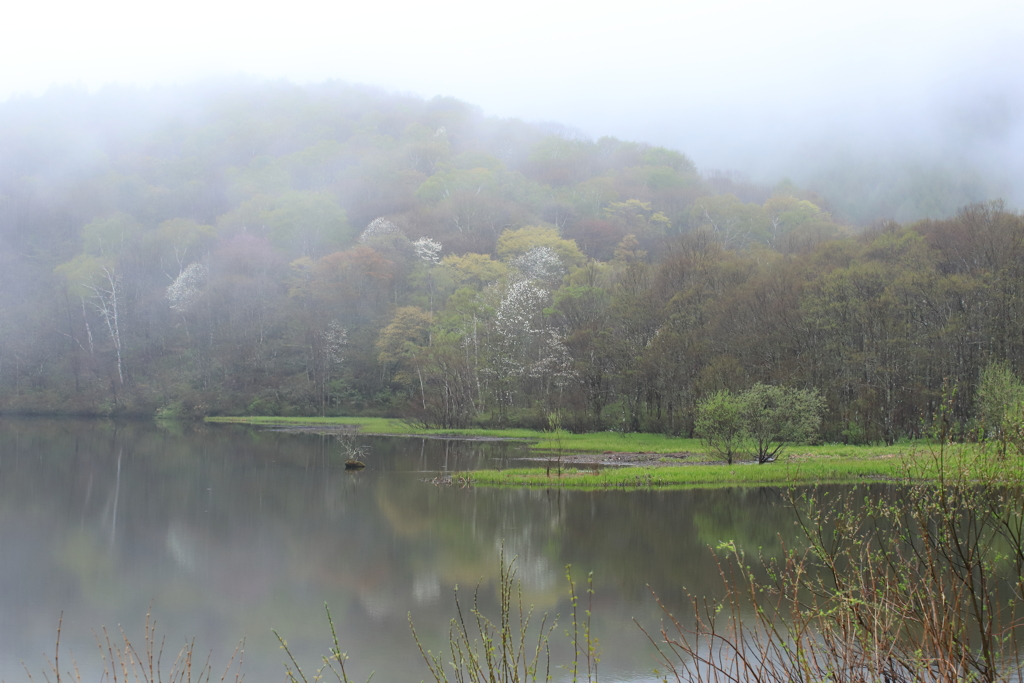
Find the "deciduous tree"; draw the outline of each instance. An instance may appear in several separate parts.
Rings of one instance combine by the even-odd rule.
[[[744,417],[744,404],[742,398],[727,391],[719,391],[698,404],[695,425],[695,431],[705,445],[731,465],[736,455],[742,451],[747,433]]]
[[[775,461],[788,445],[807,442],[815,437],[820,424],[823,402],[817,391],[762,384],[758,383],[743,393],[740,398],[744,430],[751,443],[757,462],[761,464]]]

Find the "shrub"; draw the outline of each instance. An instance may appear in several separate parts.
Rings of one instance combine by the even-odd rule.
[[[808,442],[814,438],[820,425],[824,402],[816,390],[803,390],[757,383],[741,395],[744,425],[758,462],[762,464],[776,460],[788,444]]]
[[[746,431],[743,417],[744,407],[741,398],[726,391],[720,391],[698,404],[695,430],[704,445],[731,465],[736,455],[742,451],[746,440]]]
[[[734,395],[727,391],[718,392],[698,405],[695,429],[706,446],[732,464],[735,455],[747,449],[751,449],[758,463],[769,463],[779,458],[787,444],[808,442],[816,437],[824,402],[816,390],[803,390],[759,383],[738,395]]]

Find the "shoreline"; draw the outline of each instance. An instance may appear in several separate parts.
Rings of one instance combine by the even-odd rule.
[[[760,465],[748,460],[736,460],[731,466],[706,450],[699,440],[657,434],[608,432],[579,434],[511,429],[428,430],[398,419],[380,418],[284,418],[254,416],[250,417],[207,418],[207,423],[242,424],[293,433],[352,433],[365,436],[393,436],[474,441],[515,441],[529,443],[530,454],[523,459],[523,467],[503,470],[479,470],[456,473],[461,481],[472,485],[588,489],[687,488],[729,486],[782,486],[802,484],[905,480],[909,469],[927,470],[926,459],[914,457],[928,452],[922,443],[897,446],[794,445],[776,462]],[[563,470],[560,476],[551,474],[557,469]]]

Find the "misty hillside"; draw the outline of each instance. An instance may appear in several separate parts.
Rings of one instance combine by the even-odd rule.
[[[0,408],[6,411],[191,415],[231,412],[306,414],[360,412],[412,415],[432,424],[539,424],[555,412],[573,429],[619,428],[689,433],[695,401],[721,388],[740,389],[760,381],[818,388],[828,401],[833,437],[887,439],[913,432],[950,377],[969,385],[992,359],[1024,364],[1016,308],[1021,218],[996,204],[952,210],[949,185],[930,181],[899,189],[893,201],[934,207],[937,220],[904,227],[891,223],[850,227],[833,213],[850,198],[828,199],[788,182],[763,187],[731,172],[700,172],[682,152],[608,137],[590,141],[563,126],[490,118],[468,104],[445,98],[426,100],[333,83],[312,87],[237,81],[184,88],[53,92],[0,105],[0,359]]]
[[[604,220],[608,202],[641,201],[668,219],[668,235],[684,232],[706,219],[693,215],[697,198],[731,193],[745,204],[763,204],[774,192],[719,172],[702,178],[684,153],[610,138],[586,141],[564,126],[488,118],[468,104],[441,97],[428,101],[333,83],[317,87],[231,82],[215,86],[144,91],[110,88],[93,95],[77,91],[53,91],[42,98],[15,100],[0,107],[0,181],[4,198],[3,237],[19,247],[43,246],[50,253],[58,243],[65,257],[78,252],[78,229],[95,218],[123,211],[146,227],[179,217],[220,228],[281,203],[323,202],[322,210],[342,210],[355,233],[381,214],[449,244],[453,251],[491,251],[498,234],[506,228],[547,221],[607,251],[624,235],[625,225],[588,229],[587,221]],[[757,239],[767,239],[769,217],[747,205],[741,227]],[[332,246],[347,244],[354,237],[342,228],[327,238]],[[322,246],[292,246],[304,255],[322,253]],[[804,195],[787,186],[784,193]]]

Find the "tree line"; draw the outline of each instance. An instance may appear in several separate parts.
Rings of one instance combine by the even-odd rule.
[[[242,84],[145,119],[142,94],[59,95],[7,104],[0,111],[8,151],[0,159],[0,387],[0,409],[10,412],[196,415],[219,413],[402,415],[442,428],[475,424],[548,426],[551,414],[567,429],[694,433],[697,404],[721,391],[741,392],[762,385],[818,392],[824,405],[824,439],[885,442],[920,433],[948,384],[960,387],[957,418],[965,427],[978,417],[973,398],[982,370],[996,360],[1019,372],[1024,361],[1021,278],[1022,217],[997,203],[969,205],[951,218],[854,230],[830,214],[826,201],[787,182],[770,187],[699,172],[685,154],[611,138],[589,141],[566,129],[488,118],[454,99],[419,100],[334,84],[308,88]],[[55,109],[77,118],[78,129],[41,115]],[[110,125],[117,116],[132,118],[134,125]]]

